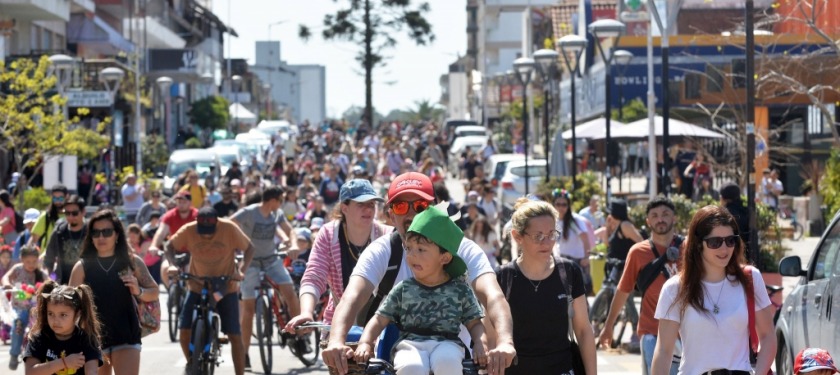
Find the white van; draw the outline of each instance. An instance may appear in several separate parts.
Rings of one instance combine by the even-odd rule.
[[[168,196],[172,196],[173,192],[173,186],[180,175],[189,169],[195,170],[199,174],[200,183],[203,187],[205,179],[211,178],[214,184],[218,182],[220,174],[220,165],[218,156],[213,150],[205,149],[181,149],[173,152],[170,156],[163,178],[163,193]]]

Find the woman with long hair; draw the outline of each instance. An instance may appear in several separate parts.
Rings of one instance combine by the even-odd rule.
[[[655,318],[659,320],[658,338],[652,365],[652,374],[668,374],[675,344],[678,335],[682,342],[683,352],[679,370],[680,374],[699,374],[717,372],[739,375],[749,375],[752,370],[748,344],[751,331],[748,306],[754,305],[754,322],[758,337],[760,350],[756,361],[755,374],[767,374],[776,353],[776,342],[772,318],[774,308],[770,303],[760,272],[755,268],[747,266],[744,255],[744,248],[735,219],[725,208],[718,206],[706,206],[697,211],[689,226],[685,249],[682,253],[682,269],[678,277],[672,277],[664,284],[656,309]],[[755,299],[752,304],[747,299]]]
[[[564,189],[555,189],[552,193],[552,202],[554,207],[558,212],[559,218],[556,228],[560,234],[553,248],[553,255],[556,257],[564,257],[574,262],[580,266],[583,272],[584,279],[588,295],[592,288],[589,263],[590,244],[588,226],[585,218],[573,212],[571,198],[571,194]]]
[[[511,235],[520,250],[520,256],[498,270],[497,279],[509,303],[513,322],[513,339],[519,361],[504,372],[509,375],[540,374],[571,374],[573,369],[574,350],[567,331],[573,330],[580,348],[580,357],[587,374],[596,374],[596,358],[594,336],[588,317],[588,308],[581,269],[569,260],[553,257],[552,248],[560,233],[556,230],[557,212],[548,202],[520,198],[517,202],[511,219],[512,225]],[[573,310],[573,317],[568,316]]]
[[[490,262],[491,266],[496,270],[499,266],[498,258],[500,249],[499,242],[495,233],[484,215],[479,215],[471,224],[467,231],[466,236],[481,247]]]
[[[8,191],[4,190],[0,190],[0,237],[2,237],[3,243],[9,245],[13,244],[16,239],[18,234],[15,228],[17,224],[15,220],[15,209],[14,205],[11,201],[11,197]]]
[[[105,363],[100,369],[100,373],[110,375],[113,368],[115,375],[139,374],[141,343],[141,335],[137,310],[133,298],[146,302],[156,301],[159,297],[159,290],[142,259],[130,252],[127,235],[119,219],[113,210],[106,209],[95,212],[87,224],[87,231],[79,261],[74,267],[70,279],[70,286],[89,285],[94,294],[94,301],[103,327],[101,347]]]
[[[152,238],[136,223],[128,226],[127,231],[128,239],[128,243],[132,253],[140,257],[149,270],[152,277],[156,284],[160,284],[160,270],[162,262],[162,256],[157,253],[149,251],[152,243]]]
[[[300,302],[301,314],[291,319],[285,329],[292,332],[297,325],[315,320],[314,312],[316,304],[321,295],[329,289],[331,294],[324,313],[324,320],[327,325],[331,322],[336,305],[340,299],[361,253],[374,240],[392,232],[393,228],[375,222],[377,202],[385,201],[377,195],[369,181],[362,179],[353,179],[342,185],[334,219],[321,227],[312,247],[306,269],[300,284]]]

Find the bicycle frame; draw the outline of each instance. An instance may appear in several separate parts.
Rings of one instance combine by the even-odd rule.
[[[195,276],[188,273],[182,273],[180,278],[184,280],[192,279],[201,281],[203,285],[198,303],[194,312],[192,327],[192,336],[190,341],[189,350],[191,360],[190,369],[201,374],[212,374],[215,368],[220,362],[220,343],[218,338],[220,330],[220,318],[215,309],[217,301],[210,296],[217,291],[214,284],[217,282],[225,287],[230,278],[226,276],[210,277]]]

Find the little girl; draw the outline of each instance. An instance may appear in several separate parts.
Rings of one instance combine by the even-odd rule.
[[[14,265],[0,280],[0,284],[5,289],[22,289],[22,285],[36,285],[48,279],[48,275],[39,268],[39,252],[37,248],[25,246],[21,248],[21,263]],[[16,370],[19,362],[25,330],[29,325],[30,310],[33,304],[32,302],[33,298],[21,298],[15,297],[12,302],[12,306],[16,314],[16,318],[12,323],[10,356],[9,369]]]
[[[100,325],[95,310],[92,291],[86,284],[75,287],[60,285],[48,280],[37,292],[36,321],[29,335],[29,342],[24,356],[26,375],[36,374],[83,375],[97,374],[99,367],[103,364],[100,349]]]

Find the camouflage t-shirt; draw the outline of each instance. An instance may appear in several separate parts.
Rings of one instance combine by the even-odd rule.
[[[461,325],[484,316],[481,308],[473,291],[466,282],[461,279],[452,279],[440,285],[433,287],[427,287],[417,282],[413,277],[399,283],[393,288],[375,313],[393,321],[409,330],[413,329],[438,334],[422,335],[406,332],[402,332],[401,339],[446,341],[448,336],[457,336]]]

